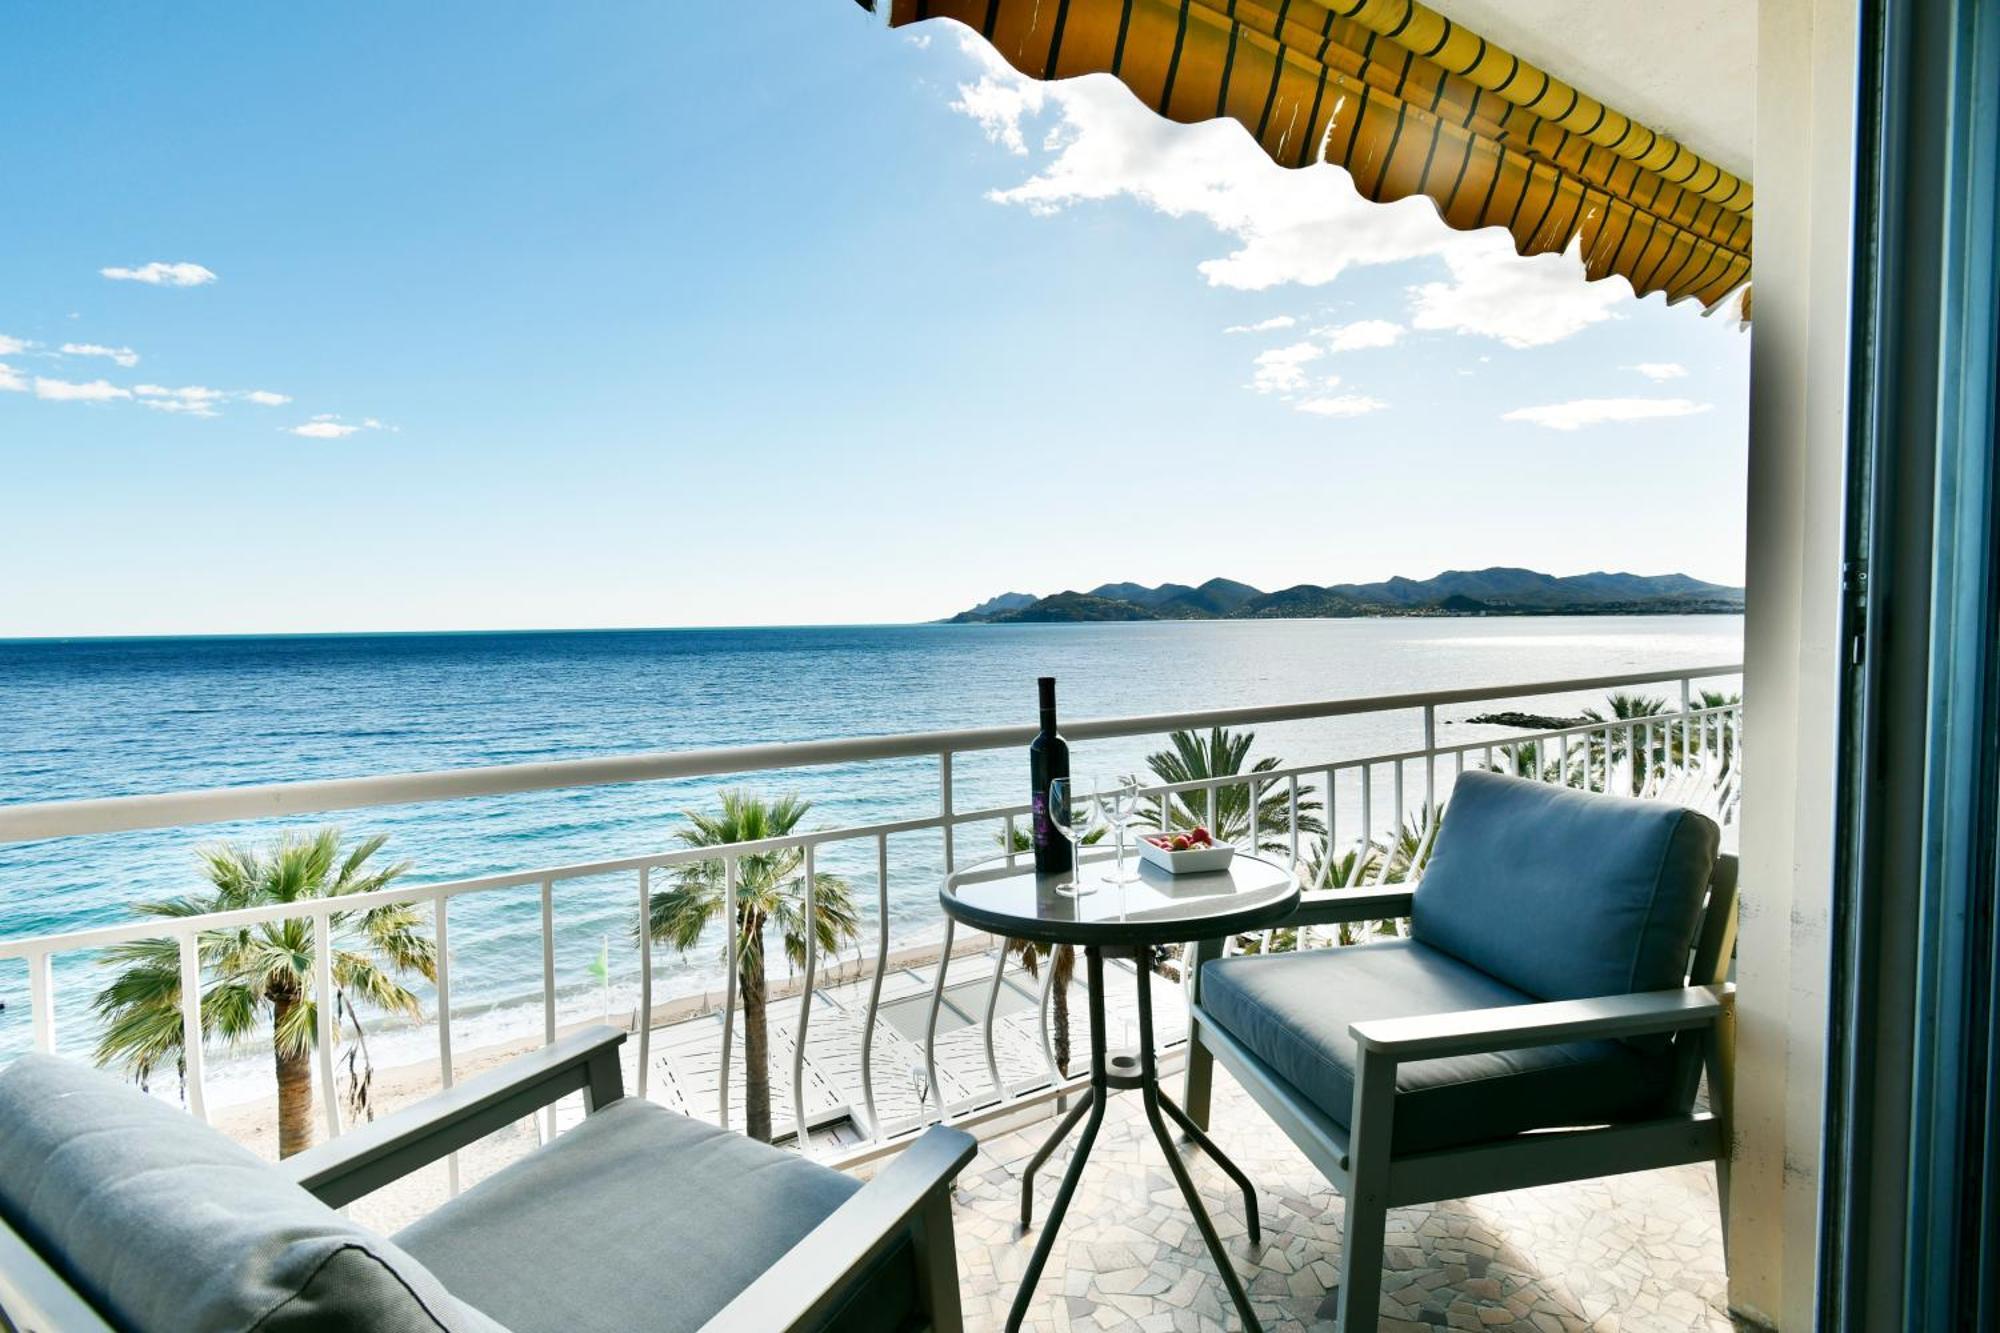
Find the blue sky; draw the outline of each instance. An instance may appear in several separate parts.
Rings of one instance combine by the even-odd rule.
[[[1506,562],[1566,573],[1611,567],[1740,581],[1748,350],[1733,321],[1583,280],[1561,256],[1523,262],[1487,237],[1450,233],[1423,201],[1365,205],[1334,167],[1281,172],[1231,123],[1182,128],[1154,119],[1109,79],[1030,85],[946,22],[890,33],[845,0],[777,0],[759,5],[22,7],[0,55],[10,128],[0,147],[0,635],[831,622],[939,617],[996,592],[1227,575],[1269,588]]]

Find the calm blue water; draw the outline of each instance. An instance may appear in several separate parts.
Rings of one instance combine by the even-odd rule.
[[[1244,622],[985,627],[919,626],[674,631],[0,642],[0,804],[657,750],[1033,721],[1034,676],[1057,674],[1065,716],[1102,716],[1394,692],[1731,662],[1740,656],[1740,617]],[[388,855],[413,860],[412,881],[437,880],[631,855],[670,846],[679,811],[713,797],[713,781],[597,788],[345,813],[333,818],[353,832],[388,832]],[[274,824],[62,839],[0,848],[0,937],[75,929],[127,919],[131,902],[199,889],[192,850],[217,837],[266,837]],[[455,1007],[464,1006],[471,1038],[539,1027],[539,906],[532,889],[458,900],[452,910]],[[603,1006],[588,968],[609,936],[615,1007],[630,1008],[636,882],[628,877],[559,886],[559,973],[571,1011]],[[926,761],[760,775],[747,784],[813,796],[816,824],[852,824],[928,813],[936,802],[936,764]],[[1303,762],[1418,740],[1415,714],[1262,729],[1256,752]],[[898,839],[891,882],[891,921],[898,937],[934,930],[938,837]],[[58,962],[60,1044],[80,1050],[90,1039],[88,1001],[104,972],[88,955]],[[975,757],[956,776],[961,807],[1024,800],[1021,755]],[[26,1047],[29,1024],[24,968],[0,963],[0,1058]],[[1077,748],[1078,774],[1136,770],[1153,744],[1131,741]],[[656,961],[662,994],[700,989],[715,976],[708,950],[683,962],[666,952]],[[873,851],[860,845],[829,858],[873,904]],[[962,858],[985,849],[993,836],[967,833]]]

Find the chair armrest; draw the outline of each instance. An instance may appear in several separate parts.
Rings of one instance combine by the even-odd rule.
[[[1413,890],[1406,887],[1394,889],[1313,891],[1301,894],[1299,906],[1292,914],[1279,923],[1279,927],[1345,924],[1355,922],[1409,917],[1413,906]]]
[[[622,1096],[622,1075],[617,1052],[627,1033],[595,1025],[510,1060],[495,1069],[282,1161],[279,1166],[290,1178],[330,1206],[340,1207],[576,1091],[585,1091],[590,1110],[598,1109]]]
[[[963,1131],[934,1125],[704,1325],[700,1333],[766,1333],[816,1325],[848,1294],[848,1282],[890,1251],[902,1238],[916,1216],[929,1205],[942,1204],[949,1242],[949,1189],[954,1178],[976,1153],[976,1141]],[[946,1253],[942,1266],[956,1283],[955,1262]]]
[[[1697,987],[1357,1022],[1349,1029],[1361,1050],[1378,1052],[1397,1062],[1518,1049],[1578,1040],[1625,1038],[1676,1031],[1713,1023],[1722,1015],[1725,998],[1734,986]]]

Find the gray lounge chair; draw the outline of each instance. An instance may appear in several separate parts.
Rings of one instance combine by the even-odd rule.
[[[1428,865],[1415,889],[1307,894],[1291,926],[1409,918],[1408,937],[1304,952],[1222,958],[1216,940],[1198,946],[1184,1107],[1207,1128],[1213,1060],[1221,1063],[1339,1190],[1345,1201],[1339,1324],[1342,1333],[1375,1333],[1387,1208],[1719,1158],[1725,1138],[1714,1115],[1694,1105],[1703,1068],[1717,1084],[1716,1046],[1734,930],[1735,859],[1717,856],[1718,830],[1706,817],[1674,806],[1591,794],[1497,775],[1467,772],[1457,780]]]
[[[960,1131],[933,1127],[867,1183],[623,1094],[617,1049],[625,1034],[600,1027],[577,1034],[273,1167],[184,1113],[89,1067],[45,1056],[24,1057],[0,1073],[0,1328],[16,1333],[188,1333],[344,1329],[407,1333],[589,1333],[593,1330],[941,1330],[961,1328],[949,1185],[975,1148]],[[333,1210],[578,1090],[589,1112],[577,1125],[387,1240]]]

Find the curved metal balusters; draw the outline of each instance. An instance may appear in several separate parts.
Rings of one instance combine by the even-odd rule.
[[[873,1042],[889,948],[888,849],[886,834],[877,835],[878,925],[876,956],[862,1037],[860,1054],[864,1109],[867,1120],[867,1134],[880,1139],[883,1130],[876,1106],[872,1062]]]
[[[204,1089],[201,970],[199,955],[199,935],[191,930],[178,938],[180,978],[183,1081],[189,1112],[205,1123],[208,1119]]]
[[[637,1023],[637,1095],[642,1099],[648,1096],[650,1069],[650,1048],[652,1024],[652,955],[650,866],[640,866],[638,874],[639,909],[640,995]]]
[[[997,1003],[1003,980],[1008,951],[1006,940],[994,935],[995,962],[987,994],[984,1015],[984,1053],[989,1079],[996,1097],[1003,1099],[1008,1095],[1000,1074],[997,1062],[995,1021],[997,1012]]]
[[[804,854],[804,913],[805,959],[800,1015],[794,1043],[792,1092],[794,1115],[794,1136],[801,1154],[808,1158],[814,1157],[805,1109],[805,1078],[804,1069],[808,1030],[814,996],[814,984],[818,950],[814,847],[807,843]]]
[[[939,957],[932,985],[924,1048],[926,1088],[926,1100],[935,1100],[940,1120],[944,1119],[948,1114],[936,1068],[936,1032],[948,966],[952,953],[955,925],[953,918],[946,917]]]
[[[312,914],[318,1053],[326,1124],[330,1138],[337,1138],[342,1132],[333,1055],[336,1003],[331,967],[332,952],[330,910],[322,908]]]
[[[718,1070],[718,1118],[721,1128],[728,1129],[730,1125],[729,1095],[733,1031],[736,1007],[741,947],[738,905],[739,858],[733,855],[725,858],[725,907],[723,919],[725,932],[725,989],[720,1060]]]
[[[440,895],[434,901],[434,957],[436,1004],[438,1021],[438,1052],[441,1087],[448,1090],[454,1083],[451,1024],[450,958],[448,924],[448,897]],[[446,1156],[448,1197],[456,1197],[460,1191],[459,1156],[455,1151]]]

